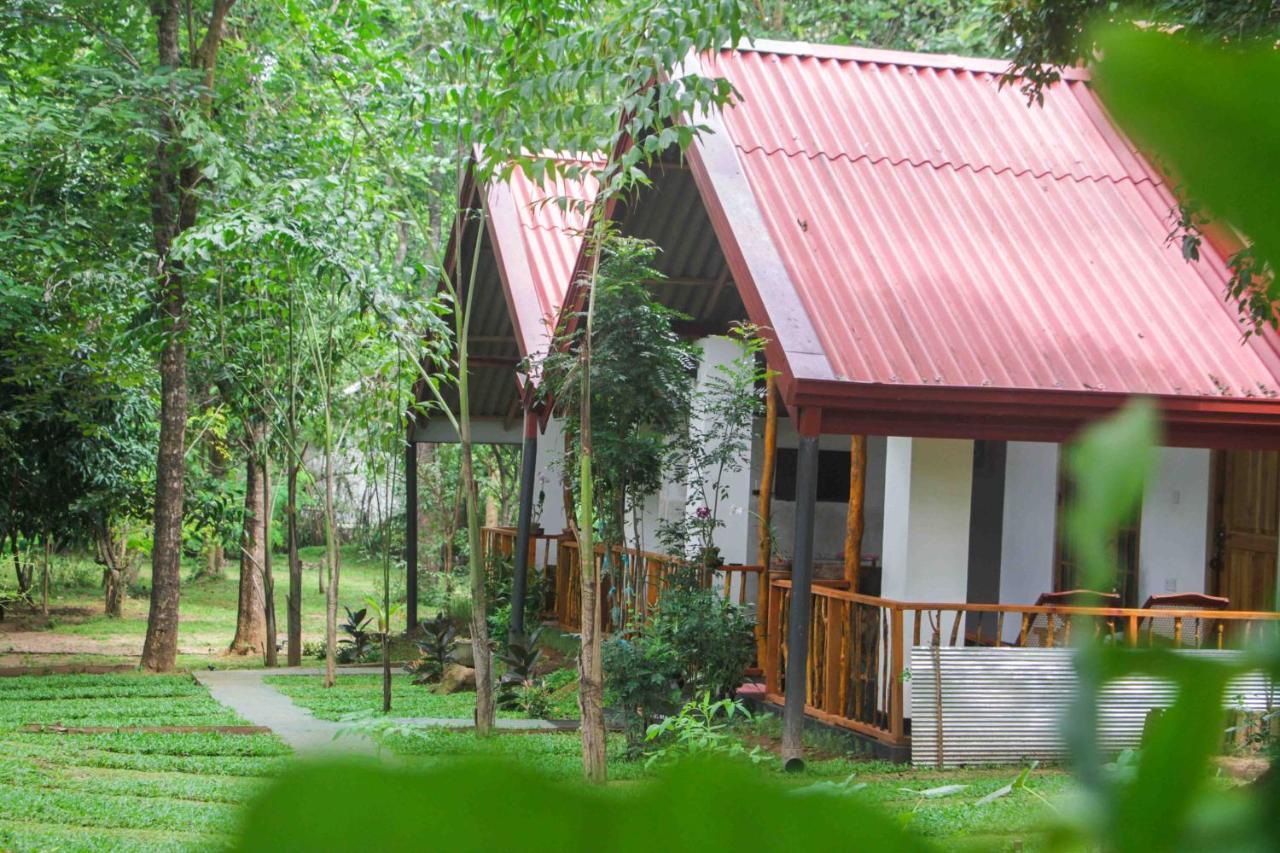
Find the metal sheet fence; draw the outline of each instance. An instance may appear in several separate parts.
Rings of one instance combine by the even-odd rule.
[[[956,647],[917,645],[911,651],[911,727],[912,763],[918,766],[936,766],[941,745],[943,766],[1023,762],[1031,759],[1058,760],[1067,757],[1062,727],[1077,685],[1071,649],[1062,648]],[[1171,683],[1148,676],[1134,676],[1108,683],[1099,702],[1100,741],[1105,748],[1115,752],[1138,745],[1149,711],[1172,704],[1176,691]],[[1251,711],[1269,710],[1275,703],[1275,688],[1264,674],[1245,675],[1228,684],[1223,706]],[[1231,650],[1187,650],[1178,653],[1229,660],[1239,653]],[[940,662],[941,682],[935,677],[935,653]],[[938,737],[939,697],[942,717],[942,739]]]

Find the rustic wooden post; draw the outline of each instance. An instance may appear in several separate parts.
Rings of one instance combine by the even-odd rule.
[[[841,629],[847,618],[843,606],[844,602],[832,596],[826,599],[826,618],[824,643],[823,680],[822,710],[843,715],[843,709],[839,705],[840,687],[842,679],[842,662],[844,658],[844,638],[848,634]]]
[[[865,523],[864,515],[865,481],[867,463],[866,442],[866,435],[854,435],[851,439],[850,488],[847,508],[844,547],[844,578],[850,584],[849,589],[854,592],[859,592],[859,573],[861,558],[861,549]]]
[[[902,678],[904,669],[903,628],[903,610],[896,606],[890,612],[890,636],[891,640],[890,687],[891,694],[890,709],[890,733],[896,741],[901,742],[905,734],[904,711],[903,703],[904,697],[903,682]]]
[[[534,483],[536,475],[537,437],[537,418],[532,408],[526,406],[524,413],[524,428],[517,528],[513,559],[513,577],[512,582],[510,635],[514,638],[524,638],[524,613],[526,600]]]
[[[767,599],[770,593],[767,587],[769,570],[772,560],[772,528],[771,505],[776,459],[778,406],[775,375],[770,370],[766,375],[766,411],[764,436],[763,462],[758,495],[758,563],[761,567],[757,588],[757,616],[755,628],[758,658],[763,662],[770,636],[776,631],[777,622],[771,622],[772,608],[767,606]],[[743,576],[744,589],[747,579]]]
[[[784,764],[788,770],[803,770],[802,739],[806,698],[813,559],[813,541],[815,518],[818,462],[818,439],[821,414],[819,410],[801,410],[798,424],[800,433],[797,466],[794,549],[792,576],[792,591],[789,614],[787,676],[785,687],[784,722],[782,753]]]
[[[411,633],[418,624],[418,547],[419,540],[418,511],[419,507],[418,488],[417,445],[413,438],[413,428],[411,423],[406,443],[405,460],[405,548],[406,631]]]
[[[764,661],[766,684],[766,694],[777,695],[781,688],[780,674],[781,656],[781,642],[780,633],[777,628],[781,621],[782,603],[782,592],[781,588],[770,585],[767,588],[767,618],[773,629],[768,633]]]
[[[758,500],[758,562],[767,572],[772,560],[772,544],[771,505],[776,455],[778,410],[774,374],[769,372],[766,378],[766,412],[764,436],[763,461]],[[765,592],[761,590],[757,597],[763,602]]]

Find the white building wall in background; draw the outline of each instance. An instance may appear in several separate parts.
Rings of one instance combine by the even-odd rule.
[[[724,470],[719,481],[728,492],[727,498],[721,500],[717,514],[723,525],[715,534],[715,544],[719,547],[721,556],[727,564],[751,562],[748,558],[752,477],[752,459],[751,446],[754,442],[749,439],[747,449],[740,460],[737,471]],[[700,339],[697,343],[703,350],[697,376],[697,390],[702,391],[716,376],[720,367],[730,364],[742,356],[743,348],[739,342],[725,336],[713,336]],[[715,472],[704,472],[703,476],[709,487],[715,476]],[[685,511],[692,513],[697,511],[697,507],[685,506]],[[705,425],[694,423],[691,428],[698,429]]]
[[[541,512],[536,519],[547,533],[559,533],[567,526],[563,496],[563,479],[564,433],[562,420],[553,417],[548,420],[544,431],[538,436],[536,478],[534,493],[535,512],[541,499]]]
[[[1153,472],[1146,486],[1140,524],[1138,587],[1137,606],[1141,606],[1150,595],[1184,592],[1204,592],[1209,543],[1209,518],[1211,451],[1205,449],[1159,448]]]
[[[865,487],[863,555],[878,556],[882,553],[884,498],[884,473],[886,437],[869,435],[867,445],[867,471]],[[818,562],[842,561],[847,511],[847,500],[837,501],[818,501],[815,510],[814,558]],[[754,562],[758,551],[758,493],[763,465],[763,438],[764,421],[759,419],[756,427],[752,461],[750,520],[747,533],[750,562]],[[775,538],[775,552],[789,560],[794,551],[794,502],[774,498],[771,509]],[[798,436],[790,420],[783,418],[778,421],[777,448],[794,449],[798,448]],[[819,450],[848,453],[850,449],[850,436],[825,435],[820,437]]]

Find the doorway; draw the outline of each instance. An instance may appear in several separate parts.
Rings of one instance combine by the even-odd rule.
[[[1229,450],[1216,452],[1214,460],[1214,478],[1212,535],[1213,539],[1208,585],[1212,593],[1229,599],[1232,610],[1274,611],[1278,554],[1280,550],[1280,451]]]

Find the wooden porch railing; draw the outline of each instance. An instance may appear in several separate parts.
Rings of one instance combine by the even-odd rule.
[[[1212,610],[1061,607],[1018,605],[904,602],[863,595],[816,582],[811,593],[806,681],[806,714],[894,745],[910,743],[903,698],[904,663],[912,644],[1064,646],[1081,631],[1129,646],[1167,645],[1188,648],[1230,648],[1276,636],[1280,629],[1280,613]],[[789,578],[771,581],[765,615],[767,643],[764,656],[766,699],[782,704],[786,680],[786,637],[792,585]]]
[[[581,561],[577,542],[568,535],[531,535],[530,569],[542,573],[548,591],[546,616],[553,618],[561,629],[575,633],[581,629]],[[660,591],[679,564],[674,558],[650,552],[623,548],[614,550],[613,557],[617,565],[638,565],[643,583],[634,600],[639,606],[638,618],[647,620],[656,606]],[[760,565],[726,565],[717,570],[712,581],[726,597],[741,605],[749,605],[749,578],[755,575],[757,598],[763,598],[765,573]],[[513,528],[484,528],[481,538],[486,554],[496,553],[508,558],[513,552],[516,532]],[[606,631],[614,630],[609,598],[608,575],[604,570],[605,548],[597,545],[595,558],[602,571],[601,618]],[[764,622],[757,613],[756,625],[757,662],[763,659],[766,635]]]

